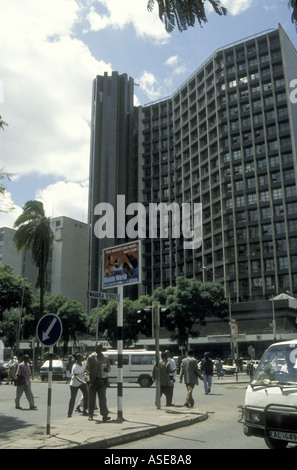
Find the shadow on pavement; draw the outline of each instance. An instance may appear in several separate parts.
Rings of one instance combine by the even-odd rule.
[[[0,435],[18,429],[27,428],[31,426],[33,426],[32,425],[25,421],[16,417],[12,416],[5,415],[0,413]]]

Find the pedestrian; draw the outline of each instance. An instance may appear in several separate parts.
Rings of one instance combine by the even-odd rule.
[[[203,376],[205,395],[209,394],[211,391],[212,382],[213,370],[213,362],[210,357],[210,353],[209,352],[205,352],[204,357],[201,362],[201,366],[200,368]]]
[[[246,371],[250,378],[252,378],[252,377],[254,373],[254,366],[252,361],[250,360],[247,364]]]
[[[66,383],[69,383],[71,378],[71,374],[72,368],[74,363],[72,355],[70,355],[66,363]]]
[[[96,396],[98,394],[99,405],[100,413],[104,422],[111,419],[108,415],[109,412],[107,406],[106,389],[109,385],[108,377],[108,373],[110,370],[110,361],[103,353],[103,346],[99,342],[96,346],[95,352],[89,355],[87,359],[84,375],[85,375],[86,381],[89,386],[89,420],[93,420],[95,406]]]
[[[199,371],[197,361],[194,357],[194,353],[191,348],[188,352],[188,356],[182,360],[180,370],[180,383],[182,383],[183,377],[186,387],[187,391],[186,400],[184,406],[189,407],[194,407],[193,390],[196,384],[198,386],[198,376],[202,381],[203,378]]]
[[[161,360],[159,361],[160,379],[160,399],[164,393],[166,400],[166,406],[172,406],[171,399],[172,401],[172,394],[173,384],[170,378],[170,364],[168,360],[167,352],[161,352]],[[157,375],[157,365],[155,362],[153,369],[153,373],[152,373],[154,381],[156,381]]]
[[[30,410],[34,410],[38,408],[34,404],[34,399],[33,394],[31,388],[31,383],[30,379],[31,373],[30,362],[30,358],[28,355],[24,355],[23,360],[18,366],[16,374],[17,376],[16,383],[17,391],[16,389],[15,408],[18,409],[22,409],[20,406],[20,400],[24,391],[30,406]]]
[[[7,370],[7,384],[11,383],[12,385],[14,382],[15,376],[17,364],[17,359],[16,357],[12,355],[10,360],[7,364],[6,366]]]
[[[174,384],[176,380],[177,370],[176,363],[170,351],[168,350],[164,351],[167,355],[167,359],[170,365],[170,370],[169,375],[172,386],[170,391],[171,395],[169,397],[169,404],[166,406],[174,406],[172,402],[173,397],[174,385]]]
[[[221,376],[222,380],[224,375],[223,363],[221,358],[218,358],[215,364],[216,366],[216,371],[218,379],[219,380]]]
[[[85,366],[83,363],[83,354],[78,353],[75,358],[75,362],[72,367],[70,385],[70,391],[71,395],[69,403],[68,412],[68,417],[71,417],[72,415],[78,390],[80,389],[83,394],[83,415],[88,416],[87,410],[88,406],[88,388],[84,376]]]

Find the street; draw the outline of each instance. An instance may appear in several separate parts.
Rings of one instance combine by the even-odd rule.
[[[204,389],[201,381],[194,391],[195,407],[199,408],[208,413],[208,419],[198,424],[184,427],[168,433],[117,447],[119,449],[252,449],[266,449],[266,445],[262,439],[244,437],[242,425],[237,422],[239,415],[238,405],[244,404],[245,384],[236,383],[235,378],[226,377],[219,382],[214,376],[211,395],[204,395]],[[13,429],[37,425],[42,429],[46,429],[47,417],[47,400],[48,384],[35,381],[32,384],[32,390],[38,410],[34,411],[28,410],[28,404],[24,395],[21,400],[22,410],[16,410],[14,404],[15,393],[16,389],[11,385],[1,385],[0,390],[0,435]],[[155,400],[156,387],[142,388],[135,384],[125,384],[124,388],[123,409],[123,417],[129,419],[133,413],[134,408],[144,407]],[[63,419],[67,416],[68,404],[70,396],[69,384],[52,382],[51,423]],[[108,405],[112,419],[117,419],[117,388],[114,384],[107,392]],[[185,385],[175,382],[173,401],[177,407],[182,407],[185,399]],[[89,426],[87,418],[82,417],[83,426]],[[161,406],[165,406],[164,397],[162,397]],[[243,374],[242,378],[246,379],[247,375]],[[174,414],[174,406],[171,410]]]
[[[268,449],[263,439],[252,437],[249,438],[245,436],[242,429],[242,425],[237,422],[239,415],[238,405],[243,404],[245,393],[245,386],[235,383],[231,385],[219,385],[215,378],[211,395],[204,395],[202,382],[194,391],[195,405],[208,413],[208,419],[200,423],[178,429],[140,441],[116,447],[118,449],[135,449],[136,444],[138,449],[248,449]],[[184,385],[178,384],[175,387],[175,396],[181,404],[184,391]]]

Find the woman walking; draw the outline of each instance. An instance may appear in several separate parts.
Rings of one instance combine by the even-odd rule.
[[[70,387],[70,391],[71,395],[69,403],[68,414],[69,419],[72,415],[78,390],[80,389],[82,391],[84,400],[83,403],[83,415],[88,415],[87,411],[88,405],[88,388],[84,376],[85,366],[82,361],[83,361],[83,354],[78,353],[75,358],[75,362],[72,368],[71,374]]]

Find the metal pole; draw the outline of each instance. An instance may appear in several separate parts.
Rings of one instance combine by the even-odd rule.
[[[98,343],[99,331],[99,310],[100,302],[100,298],[98,295],[97,300],[97,308],[96,327],[96,344]],[[98,275],[98,292],[102,291],[101,290],[101,286],[102,270],[102,265],[103,255],[101,255],[99,264]]]
[[[159,354],[160,356],[159,349],[159,324],[160,326],[159,317],[159,311],[160,305],[158,301],[152,303],[155,327],[155,340],[156,362],[156,405],[157,409],[161,409],[161,396],[160,375],[160,365]]]
[[[275,314],[275,310],[274,297],[272,297],[272,307],[273,323],[273,337],[275,343],[276,341],[276,325]]]
[[[48,391],[47,410],[47,421],[46,434],[50,435],[50,426],[51,408],[52,388],[52,370],[53,350],[53,346],[49,346],[49,363],[48,382]]]
[[[123,354],[123,287],[119,285],[118,290],[119,297],[118,306],[117,331],[118,358],[118,375],[117,392],[118,412],[117,416],[118,420],[123,420],[123,407],[122,409],[123,401],[123,359],[122,361]]]

